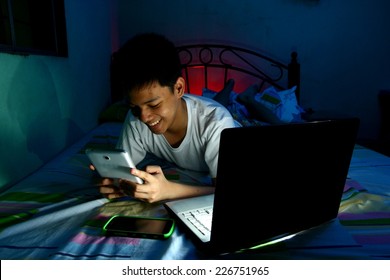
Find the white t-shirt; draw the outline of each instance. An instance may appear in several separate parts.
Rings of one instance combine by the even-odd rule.
[[[124,123],[117,147],[128,151],[136,165],[142,161],[148,153],[152,154],[160,158],[176,165],[181,168],[199,172],[206,172],[214,179],[217,174],[217,169],[219,146],[220,133],[225,128],[238,126],[237,125],[230,113],[224,106],[213,100],[208,98],[190,94],[186,94],[182,97],[186,101],[188,116],[188,123],[186,135],[179,147],[173,148],[161,134],[153,134],[147,126],[129,112]]]

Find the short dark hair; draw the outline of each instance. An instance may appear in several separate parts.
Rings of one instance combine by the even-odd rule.
[[[136,35],[130,39],[113,55],[112,70],[116,76],[115,78],[123,94],[126,96],[130,91],[139,89],[152,83],[157,82],[162,86],[168,86],[173,90],[175,84],[177,80],[181,75],[181,62],[176,48],[172,42],[162,35],[154,33],[143,33]]]

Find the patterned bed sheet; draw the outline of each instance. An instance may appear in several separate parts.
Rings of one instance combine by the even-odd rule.
[[[168,215],[161,203],[149,204],[128,198],[112,201],[102,198],[96,184],[97,176],[88,169],[88,160],[84,153],[87,146],[114,146],[121,128],[122,123],[103,123],[51,161],[31,175],[0,194],[0,259],[146,259],[150,260],[165,259],[196,259],[211,258],[199,252],[188,236],[180,227],[176,227],[172,237],[167,240],[157,240],[121,237],[106,237],[101,233],[102,224],[114,214],[140,215],[163,217]],[[356,146],[350,168],[349,177],[346,182],[338,219],[330,225],[313,231],[308,235],[299,236],[266,249],[215,257],[227,259],[371,259],[390,259],[390,159],[382,155],[360,146]],[[176,169],[166,169],[166,176],[184,181],[196,182],[203,179]],[[313,199],[322,192],[327,190],[314,190]]]

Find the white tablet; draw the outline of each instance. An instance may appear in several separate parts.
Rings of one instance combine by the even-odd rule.
[[[123,150],[119,149],[105,149],[91,148],[86,150],[86,154],[89,158],[91,162],[101,177],[106,178],[113,178],[124,179],[135,182],[139,184],[143,184],[143,180],[135,176],[130,173],[131,168],[135,168],[135,165],[127,152]]]

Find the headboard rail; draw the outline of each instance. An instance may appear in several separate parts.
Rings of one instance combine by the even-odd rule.
[[[253,78],[261,89],[269,85],[274,86],[279,89],[285,89],[297,85],[296,93],[299,98],[300,69],[296,52],[291,53],[291,58],[290,63],[285,64],[275,60],[270,57],[251,50],[239,47],[220,44],[190,44],[186,45],[178,46],[177,49],[183,65],[183,74],[186,79],[187,92],[191,92],[194,83],[199,84],[199,81],[193,81],[193,74],[190,72],[196,69],[201,69],[203,76],[203,87],[209,88],[215,73],[212,69],[221,69],[224,83],[230,78],[235,77],[240,74],[244,74]]]

